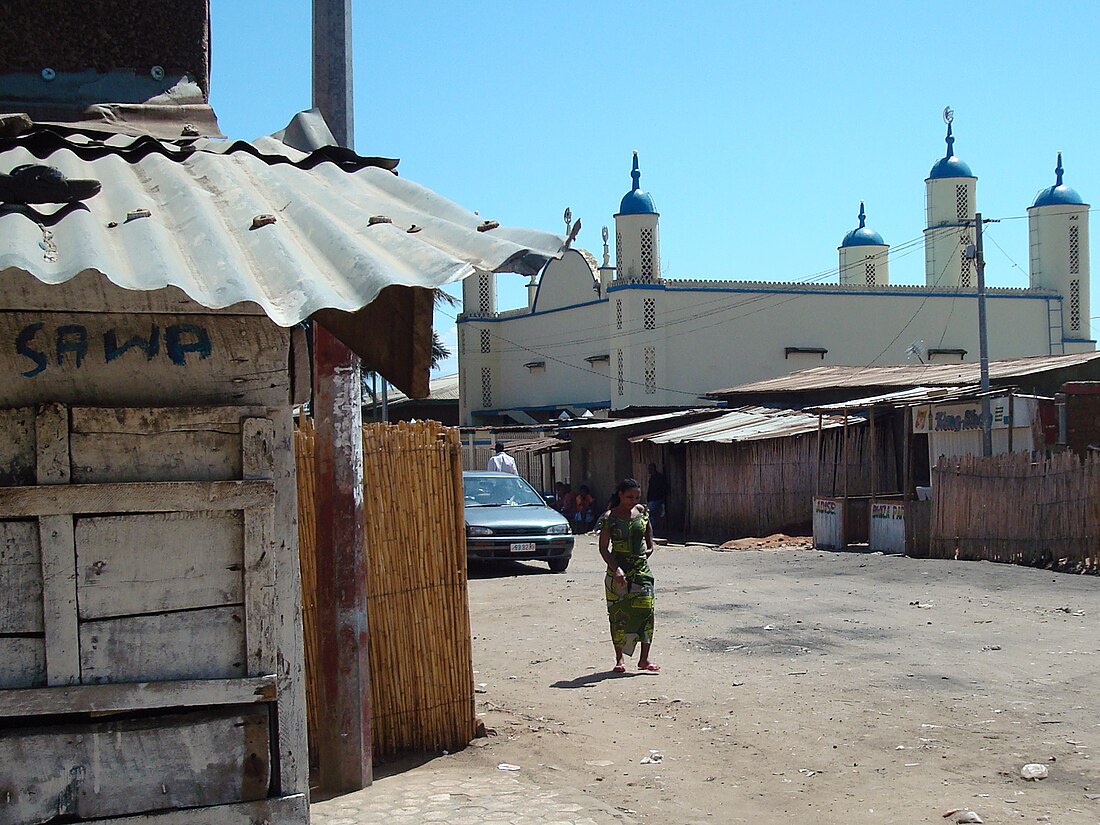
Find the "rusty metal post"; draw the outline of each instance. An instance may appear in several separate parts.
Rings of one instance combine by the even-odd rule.
[[[347,792],[360,789],[372,783],[371,690],[368,639],[363,494],[362,395],[360,359],[322,326],[315,323],[313,413],[316,427],[315,466],[316,535],[319,639],[319,666],[324,706],[319,709],[316,747],[322,788]],[[340,146],[353,147],[350,0],[313,0],[313,104],[320,109]]]

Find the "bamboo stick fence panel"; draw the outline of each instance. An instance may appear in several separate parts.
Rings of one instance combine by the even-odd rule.
[[[320,647],[320,635],[317,617],[316,524],[316,511],[314,505],[314,429],[312,421],[302,418],[295,432],[295,450],[297,486],[299,549],[302,586],[302,606],[305,658],[307,728],[309,732],[311,774],[316,772],[313,732],[317,730],[318,712],[322,700],[317,666]]]
[[[1037,566],[1077,572],[1100,572],[1100,459],[1094,456],[1082,461],[1075,453],[1067,452],[1039,462],[1024,453],[1003,454],[986,458],[975,456],[942,458],[933,469],[931,557],[944,559],[981,560]]]
[[[373,747],[376,760],[406,752],[452,750],[465,746],[475,735],[472,653],[467,591],[465,538],[459,432],[430,421],[411,423],[366,425],[363,430],[368,624],[370,650]],[[314,612],[306,610],[307,698],[314,708],[320,694],[319,674],[308,667],[316,658],[317,631]],[[304,603],[316,598],[316,575],[312,560],[302,555]],[[311,524],[312,497],[300,493],[301,525]],[[300,491],[304,475],[312,482],[312,463],[299,454]],[[298,443],[303,450],[311,446],[303,434]]]

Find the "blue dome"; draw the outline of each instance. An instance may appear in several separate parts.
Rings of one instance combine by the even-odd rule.
[[[937,161],[932,168],[928,176],[929,179],[959,178],[969,178],[974,176],[969,166],[954,154],[953,149],[955,140],[952,134],[952,125],[949,121],[946,138],[947,150],[945,156]]]
[[[847,233],[842,240],[841,247],[849,247],[871,245],[885,245],[884,241],[879,233],[865,227],[854,229]]]
[[[619,214],[629,215],[638,214],[656,214],[656,209],[650,194],[639,189],[627,193],[622,199],[619,210]]]
[[[1043,189],[1038,192],[1032,205],[1034,207],[1039,207],[1055,205],[1085,205],[1083,200],[1075,190],[1062,182],[1064,170],[1062,164],[1061,152],[1058,152],[1056,170],[1056,181],[1053,186]]]
[[[1084,205],[1084,201],[1074,189],[1064,184],[1046,188],[1039,191],[1032,206],[1037,207],[1055,205]]]
[[[941,158],[932,168],[928,176],[929,179],[972,177],[974,176],[969,166],[959,158],[952,155],[953,156]]]
[[[846,234],[841,243],[840,248],[873,245],[882,246],[886,245],[881,235],[865,226],[866,216],[863,202],[860,203],[859,226]]]
[[[629,215],[658,214],[651,195],[640,188],[640,176],[638,154],[635,150],[633,157],[631,174],[633,182],[632,190],[623,196],[618,215]]]

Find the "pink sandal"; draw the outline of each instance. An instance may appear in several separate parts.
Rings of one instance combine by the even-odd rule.
[[[620,664],[616,664],[613,668],[613,672],[618,673],[625,673],[626,669],[625,665]]]
[[[639,665],[638,669],[639,671],[656,673],[661,671],[661,667],[654,663],[650,662],[643,666]]]

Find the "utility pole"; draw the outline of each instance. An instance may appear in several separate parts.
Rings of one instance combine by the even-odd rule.
[[[977,271],[977,294],[978,312],[981,401],[981,409],[983,448],[983,456],[988,457],[992,455],[992,424],[989,394],[990,390],[987,322],[985,274],[982,233],[983,225],[982,215],[978,211],[975,215],[975,244],[973,250],[966,250],[967,255],[975,260]]]
[[[366,596],[366,567],[364,531],[361,359],[320,324],[314,323],[314,388],[312,406],[315,425],[315,488],[317,573],[317,619],[320,631],[319,674],[324,697],[318,710],[317,750],[322,788],[338,791],[356,791],[372,783],[371,693]],[[351,54],[351,0],[313,0],[313,29],[312,96],[314,106],[320,110],[339,145],[353,149],[353,122]]]

